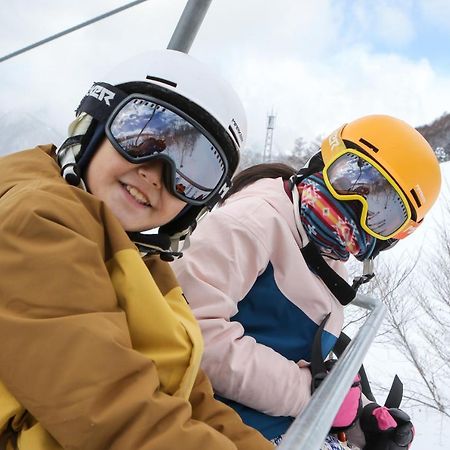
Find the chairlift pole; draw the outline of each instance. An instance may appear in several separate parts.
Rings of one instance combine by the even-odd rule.
[[[181,52],[188,53],[206,14],[212,0],[188,0],[188,1],[178,22],[167,48],[173,50],[177,50]]]
[[[349,389],[378,330],[386,313],[386,306],[379,300],[359,293],[352,304],[372,311],[352,341],[341,356],[330,374],[318,388],[304,412],[296,418],[284,437],[279,450],[308,450],[319,449],[325,438],[344,398]]]

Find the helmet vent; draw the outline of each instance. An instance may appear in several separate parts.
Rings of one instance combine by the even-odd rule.
[[[240,148],[240,145],[237,137],[234,131],[230,125],[228,128],[237,146],[237,148]]]
[[[369,142],[364,139],[365,138],[360,138],[359,141],[360,142],[372,150],[376,153],[380,150],[379,149]]]
[[[177,83],[167,80],[157,77],[147,75],[146,78],[146,79],[155,81],[166,84],[172,87],[177,87]]]
[[[414,199],[418,207],[420,207],[422,206],[422,202],[421,204],[419,197],[414,189],[411,189],[410,192]]]

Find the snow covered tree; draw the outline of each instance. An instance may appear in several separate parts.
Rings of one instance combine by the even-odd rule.
[[[442,246],[439,252],[425,255],[425,251],[420,251],[420,257],[411,259],[401,258],[401,264],[388,260],[378,265],[375,279],[364,289],[368,294],[380,298],[387,307],[387,316],[377,339],[385,345],[391,346],[401,353],[408,362],[411,370],[398,374],[404,382],[404,396],[410,400],[412,404],[428,407],[438,411],[446,416],[450,417],[450,392],[447,381],[450,377],[450,348],[448,344],[450,337],[450,232],[442,226],[440,240]],[[447,212],[450,218],[450,206]]]

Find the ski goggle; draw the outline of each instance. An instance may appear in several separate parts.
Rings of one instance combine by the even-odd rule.
[[[228,172],[228,163],[223,151],[211,135],[197,122],[178,109],[164,102],[145,95],[132,94],[119,104],[106,123],[106,135],[116,150],[129,162],[137,164],[145,163],[155,159],[163,159],[166,163],[164,179],[166,186],[173,195],[191,205],[203,205],[216,196],[224,183]]]
[[[363,153],[353,149],[347,149],[342,141],[343,150],[338,152],[325,166],[323,171],[325,183],[333,196],[340,200],[359,200],[362,204],[362,209],[360,221],[362,228],[371,235],[381,240],[386,240],[399,235],[407,228],[411,233],[412,227],[419,226],[412,219],[412,214],[410,206],[406,197],[394,179],[378,164]]]

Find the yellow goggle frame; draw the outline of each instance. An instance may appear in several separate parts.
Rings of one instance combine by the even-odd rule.
[[[412,220],[412,215],[409,203],[404,193],[395,181],[383,167],[363,153],[357,150],[347,148],[340,137],[341,128],[330,137],[330,144],[337,153],[325,164],[323,171],[324,180],[330,192],[336,199],[345,201],[356,200],[362,204],[362,210],[360,218],[360,223],[363,229],[369,234],[380,240],[387,240],[393,238],[400,239],[411,233],[419,224]],[[328,170],[332,164],[345,154],[353,154],[362,159],[377,170],[385,179],[395,191],[402,201],[405,208],[407,217],[402,225],[389,235],[384,236],[372,230],[367,224],[367,219],[369,208],[368,200],[360,194],[355,193],[347,194],[340,194],[335,190],[330,181],[328,174]]]

